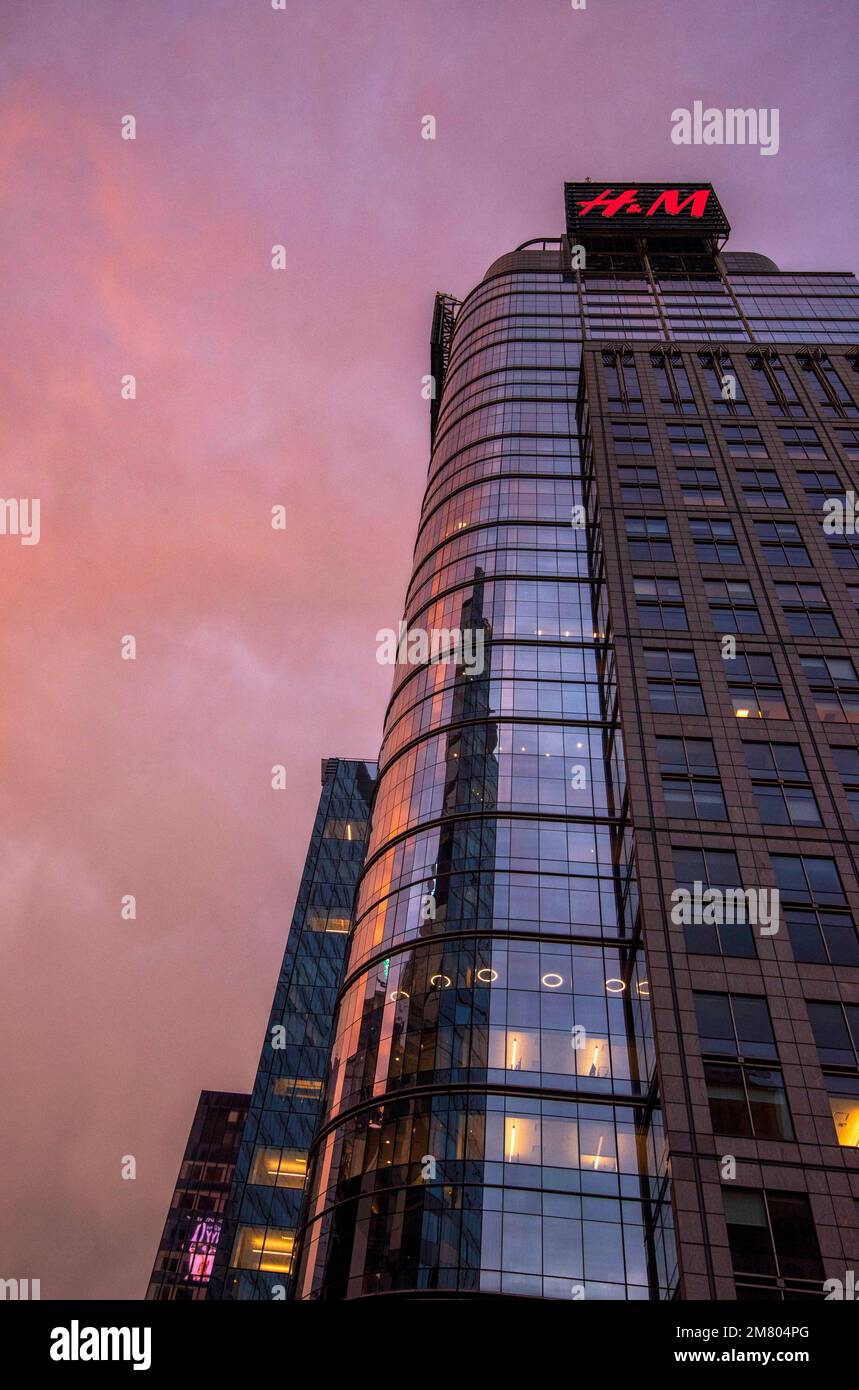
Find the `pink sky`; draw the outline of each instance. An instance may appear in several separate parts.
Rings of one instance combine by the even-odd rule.
[[[42,540],[34,547],[0,535],[3,691],[0,800],[2,931],[0,1277],[40,1277],[43,1297],[142,1297],[199,1090],[250,1088],[318,795],[322,756],[376,756],[391,673],[375,663],[375,630],[399,621],[427,460],[428,406],[421,398],[434,290],[465,294],[494,258],[528,237],[561,232],[564,178],[712,180],[734,227],[732,248],[764,250],[784,268],[855,268],[855,57],[859,12],[853,0],[589,0],[586,12],[557,0],[290,0],[284,13],[265,0],[156,0],[121,6],[114,0],[12,1],[0,15],[0,194],[2,198],[2,497],[40,497]],[[671,145],[670,111],[699,99],[708,104],[781,108],[781,151]],[[288,790],[270,790],[272,764],[287,765]],[[137,895],[137,922],[121,921],[120,898]],[[137,661],[120,660],[122,635],[137,636]],[[137,375],[137,400],[119,398],[123,374]],[[271,507],[286,505],[287,531],[271,531]],[[136,116],[137,141],[120,140],[121,117]],[[419,138],[424,114],[436,115],[437,140]],[[270,269],[273,244],[286,246],[287,270]],[[120,1179],[124,1154],[136,1155],[138,1179]]]

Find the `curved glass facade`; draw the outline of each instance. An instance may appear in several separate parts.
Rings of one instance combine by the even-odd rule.
[[[578,286],[559,273],[557,252],[506,257],[460,306],[453,329],[404,619],[410,632],[460,632],[480,658],[399,663],[388,708],[368,847],[335,1023],[325,1114],[311,1154],[311,1182],[295,1287],[299,1299],[345,1299],[382,1293],[651,1299],[671,1297],[675,1279],[646,976],[641,949],[611,644],[592,535],[585,525],[575,410],[582,326]]]

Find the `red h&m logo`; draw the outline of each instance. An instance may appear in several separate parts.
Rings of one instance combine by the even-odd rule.
[[[667,189],[660,192],[653,203],[645,210],[638,201],[638,189],[628,189],[614,195],[611,188],[606,188],[592,200],[579,200],[580,216],[584,217],[595,209],[602,209],[602,218],[614,217],[621,209],[630,214],[642,214],[650,218],[659,213],[671,216],[677,216],[689,208],[689,217],[700,218],[704,216],[711,189],[705,188],[689,193],[681,203],[681,191],[677,189]]]

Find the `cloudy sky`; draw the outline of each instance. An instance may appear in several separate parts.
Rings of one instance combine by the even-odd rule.
[[[0,15],[0,225],[4,271],[0,293],[0,494],[41,499],[40,544],[1,535],[0,1020],[0,1277],[40,1277],[43,1297],[142,1297],[199,1089],[250,1088],[312,819],[323,755],[375,757],[391,673],[375,664],[375,631],[399,620],[427,461],[428,409],[420,394],[435,289],[464,295],[494,258],[527,238],[561,232],[563,179],[713,180],[734,228],[732,248],[764,250],[785,269],[856,268],[855,55],[859,12],[853,0],[589,0],[583,12],[560,0],[336,0],[154,0],[6,0]],[[707,105],[780,108],[780,151],[672,145],[670,111],[698,99]],[[271,790],[270,767],[287,766],[287,790]],[[121,920],[122,895],[137,896],[137,921]],[[437,139],[421,140],[421,117],[435,115]],[[271,269],[272,245],[286,247],[286,270]],[[135,116],[137,140],[120,139],[123,116]],[[271,508],[286,507],[286,530],[271,530]],[[137,377],[136,400],[120,397],[124,375]],[[137,1180],[120,1178],[126,1154],[137,1158]],[[136,661],[121,659],[123,636],[136,637]]]

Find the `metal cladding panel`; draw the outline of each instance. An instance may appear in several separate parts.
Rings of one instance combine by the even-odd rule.
[[[608,234],[659,237],[676,235],[726,238],[730,231],[730,225],[710,183],[696,183],[679,185],[592,182],[565,184],[566,227],[571,239]]]

